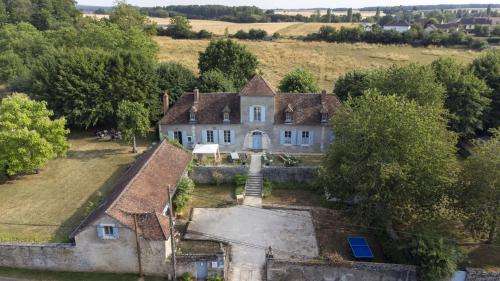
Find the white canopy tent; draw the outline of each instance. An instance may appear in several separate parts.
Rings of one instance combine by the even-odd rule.
[[[193,150],[193,155],[203,155],[205,154],[214,155],[214,159],[220,159],[219,144],[196,144]]]

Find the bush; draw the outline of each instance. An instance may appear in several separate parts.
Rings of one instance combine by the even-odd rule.
[[[203,29],[199,31],[196,36],[197,36],[198,39],[211,39],[213,37],[213,33],[210,32],[204,29]]]
[[[235,196],[243,194],[245,190],[245,186],[244,185],[242,186],[236,186],[235,191]]]
[[[195,186],[194,182],[189,178],[187,177],[183,177],[178,184],[173,203],[177,209],[182,210],[187,204],[190,198],[190,196],[194,190]]]
[[[417,266],[419,274],[423,280],[439,280],[450,276],[457,269],[457,265],[461,259],[461,255],[456,245],[449,242],[441,237],[435,236],[431,233],[427,232],[423,232],[411,239],[407,245],[407,253],[409,260]]]
[[[263,186],[263,191],[264,197],[267,197],[271,195],[272,193],[273,187],[273,183],[268,179],[264,179]]]
[[[200,76],[200,91],[205,92],[229,92],[234,90],[234,86],[232,81],[223,73],[217,69],[207,71]]]
[[[224,277],[221,276],[217,274],[212,276],[211,276],[206,280],[209,281],[224,281]]]
[[[184,272],[178,279],[181,281],[195,281],[195,277],[190,273],[188,272]]]
[[[282,35],[280,33],[276,32],[274,34],[273,32],[272,38],[273,40],[277,40],[282,38]]]
[[[281,92],[298,93],[313,93],[319,91],[318,81],[317,80],[313,73],[305,69],[298,68],[285,75],[285,76],[280,82],[279,89]]]
[[[247,176],[248,175],[243,174],[239,174],[235,176],[234,179],[236,186],[244,186],[246,184]]]
[[[287,167],[294,167],[299,165],[300,161],[301,160],[294,156],[289,155],[291,156],[285,156],[284,159],[284,166]]]
[[[224,175],[220,172],[216,170],[212,172],[212,177],[216,185],[219,186],[223,183],[224,179]]]

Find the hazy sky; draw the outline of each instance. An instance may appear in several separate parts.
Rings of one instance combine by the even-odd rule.
[[[164,6],[178,4],[178,5],[197,4],[216,4],[232,6],[247,5],[254,5],[263,8],[313,8],[315,7],[328,8],[351,7],[356,8],[370,6],[385,6],[408,5],[443,4],[460,4],[481,3],[485,4],[490,3],[500,4],[500,0],[489,0],[484,1],[466,0],[408,0],[404,1],[396,0],[338,0],[335,1],[331,0],[203,0],[199,1],[191,0],[175,0],[171,1],[165,0],[127,0],[128,3],[143,7],[150,6]],[[78,0],[78,4],[85,5],[110,6],[114,4],[114,0]]]

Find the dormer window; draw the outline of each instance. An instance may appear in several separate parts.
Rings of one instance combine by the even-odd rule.
[[[223,113],[223,121],[225,122],[229,122],[230,121],[229,117],[229,113]]]
[[[228,105],[226,105],[222,111],[223,115],[223,122],[228,123],[230,122],[230,113],[231,111]]]
[[[328,121],[328,114],[327,112],[323,112],[322,114],[321,112],[321,123],[327,123]]]
[[[190,122],[195,122],[196,120],[196,113],[194,112],[190,112],[189,117],[190,115]]]
[[[285,115],[285,122],[288,123],[292,123],[293,121],[293,114],[290,112],[286,112]]]

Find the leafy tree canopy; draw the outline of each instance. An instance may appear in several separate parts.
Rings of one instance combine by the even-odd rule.
[[[485,82],[475,76],[463,66],[457,63],[453,59],[447,58],[443,58],[437,60],[432,63],[433,68],[439,81],[444,85],[446,89],[445,108],[449,110],[450,114],[450,126],[452,130],[459,133],[464,137],[471,137],[475,135],[475,131],[483,129],[483,116],[487,109],[490,102],[488,96],[491,90]]]
[[[456,135],[446,130],[446,123],[442,116],[442,110],[436,107],[418,105],[418,103],[396,95],[382,95],[376,91],[369,91],[362,96],[345,101],[343,109],[339,111],[333,124],[336,138],[327,154],[322,171],[322,179],[332,195],[342,200],[355,202],[353,209],[355,215],[366,223],[386,227],[395,223],[406,224],[424,219],[434,215],[433,211],[456,181],[456,164],[455,153]]]
[[[133,144],[133,153],[137,152],[136,140],[136,136],[140,136],[145,137],[150,127],[149,112],[141,103],[124,100],[118,104],[117,114],[118,128],[122,133],[124,140]]]
[[[492,243],[495,237],[498,232],[500,221],[500,129],[492,130],[493,137],[486,141],[476,141],[472,154],[463,163],[463,169],[460,178],[460,185],[461,191],[459,195],[459,206],[463,211],[465,215],[465,225],[476,237],[483,238],[487,237],[489,242]]]
[[[223,73],[227,77],[233,81],[235,87],[239,89],[245,85],[249,79],[255,75],[258,62],[256,56],[248,51],[245,47],[230,39],[220,39],[222,40],[212,41],[205,51],[200,53],[198,66],[202,75],[209,70],[217,69]]]
[[[215,70],[210,70],[204,73],[200,76],[200,80],[199,84],[201,92],[228,92],[236,90],[232,81],[226,77],[224,73],[217,69],[213,69]]]
[[[318,80],[314,77],[313,73],[305,69],[298,68],[285,75],[285,76],[280,82],[279,89],[281,92],[298,93],[314,93],[319,91]]]
[[[121,29],[126,31],[134,29],[142,30],[148,34],[155,34],[156,30],[156,24],[152,22],[143,14],[142,14],[138,8],[124,2],[120,1],[113,8],[109,16],[109,21],[118,25]]]
[[[12,176],[21,173],[31,173],[42,167],[48,160],[60,156],[64,156],[69,146],[66,140],[66,135],[70,132],[65,128],[66,122],[64,118],[51,120],[53,113],[46,108],[46,103],[33,101],[23,94],[15,94],[5,98],[0,101],[0,167],[7,175]]]
[[[490,106],[487,112],[484,117],[485,129],[492,128],[496,128],[500,126],[500,50],[494,50],[486,53],[481,56],[473,61],[470,67],[474,74],[480,78],[485,80],[489,87],[493,90],[490,96],[491,100]]]
[[[170,102],[173,104],[183,93],[187,91],[192,91],[196,87],[197,83],[196,77],[193,72],[181,64],[174,62],[168,62],[164,63],[160,63],[158,66],[157,71],[159,78],[159,87],[162,92],[168,91],[170,95]]]

